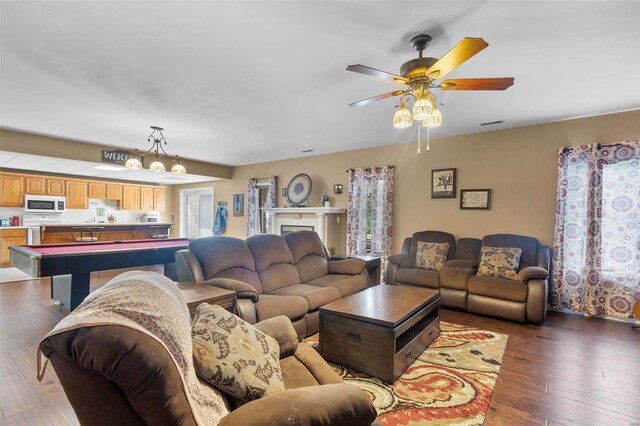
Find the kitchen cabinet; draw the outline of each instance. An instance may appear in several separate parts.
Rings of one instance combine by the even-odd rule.
[[[0,174],[0,206],[7,207],[24,207],[24,177],[19,175],[9,174]]]
[[[106,185],[104,182],[100,182],[88,181],[88,197],[94,199],[106,199]]]
[[[165,209],[165,188],[154,188],[153,191],[153,210],[163,212]]]
[[[38,176],[25,176],[25,194],[38,194],[42,195],[46,194],[46,178]]]
[[[122,185],[122,197],[120,205],[120,210],[140,210],[140,186],[136,185]]]
[[[88,182],[84,181],[74,181],[66,180],[66,209],[88,209],[89,207],[87,192],[88,192]]]
[[[115,200],[120,201],[122,197],[122,185],[120,184],[106,183],[105,187],[106,189],[106,199],[111,200]]]
[[[147,211],[154,210],[154,192],[152,187],[140,186],[140,210]]]
[[[0,229],[0,266],[6,266],[10,265],[9,247],[16,245],[23,245],[27,244],[27,229]]]
[[[54,196],[65,196],[65,183],[64,179],[48,178],[46,183],[47,185],[46,194]]]

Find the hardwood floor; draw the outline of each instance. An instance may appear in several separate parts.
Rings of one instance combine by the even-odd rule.
[[[550,312],[544,326],[521,325],[443,309],[440,316],[443,320],[504,333],[510,336],[500,372],[484,425],[640,425],[640,330],[632,330],[629,324]],[[50,299],[48,279],[0,283],[0,425],[72,425],[78,422],[53,370],[50,366],[42,383],[36,380],[36,347],[41,338],[68,312]],[[100,277],[92,277],[92,287],[98,287],[117,273],[104,271]]]

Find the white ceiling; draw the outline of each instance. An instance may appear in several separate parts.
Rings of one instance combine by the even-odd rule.
[[[391,83],[345,71],[345,65],[359,63],[397,73],[402,63],[416,56],[407,41],[418,32],[427,32],[435,38],[425,54],[439,58],[465,36],[484,38],[490,46],[446,77],[450,78],[515,76],[515,85],[504,92],[437,92],[445,124],[431,133],[433,138],[640,108],[640,1],[600,1],[368,2],[312,1],[288,2],[160,2],[59,2],[1,1],[1,127],[120,147],[146,149],[150,125],[164,126],[168,154],[229,165],[236,165],[414,141],[417,129],[397,130],[390,125],[397,100],[385,100],[353,110],[348,103],[396,88]],[[503,125],[480,127],[479,123],[504,120]],[[313,148],[313,154],[300,153]]]
[[[4,169],[11,169],[63,174],[108,179],[169,185],[183,184],[221,180],[210,176],[192,175],[194,174],[182,175],[166,172],[156,172],[146,169],[135,170],[112,164],[97,163],[36,155],[4,151],[0,151],[0,167]]]

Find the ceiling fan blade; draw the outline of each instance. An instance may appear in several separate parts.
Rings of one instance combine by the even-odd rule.
[[[349,71],[351,71],[371,76],[382,79],[390,80],[400,84],[407,84],[408,79],[395,74],[373,68],[359,64],[349,65],[345,68]]]
[[[402,90],[396,90],[388,92],[372,97],[358,101],[348,104],[352,107],[357,107],[366,105],[375,101],[384,99],[395,96],[398,96],[406,92]]]
[[[440,83],[440,88],[443,90],[504,90],[513,85],[515,80],[512,76],[507,78],[480,78],[458,79],[450,79]]]
[[[488,46],[488,43],[481,38],[475,38],[465,37],[449,51],[430,67],[425,74],[428,75],[438,72],[430,77],[433,79],[440,79]]]

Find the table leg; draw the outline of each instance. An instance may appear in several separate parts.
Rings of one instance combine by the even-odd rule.
[[[90,272],[86,273],[78,273],[66,275],[55,276],[51,277],[52,294],[52,298],[61,302],[72,312],[84,299],[90,292]]]

